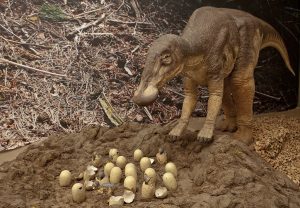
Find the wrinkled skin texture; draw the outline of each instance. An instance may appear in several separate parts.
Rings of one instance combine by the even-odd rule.
[[[252,143],[252,130],[251,130],[253,99],[255,90],[253,74],[259,55],[259,51],[263,48],[270,46],[275,48],[279,51],[289,70],[294,74],[289,62],[287,51],[281,38],[277,32],[267,23],[243,11],[228,9],[208,7],[202,7],[194,12],[190,18],[181,36],[171,35],[165,35],[157,39],[149,49],[144,70],[142,76],[140,84],[133,97],[133,101],[139,105],[148,105],[154,102],[158,95],[158,91],[165,83],[179,74],[184,77],[184,86],[185,98],[183,104],[181,117],[176,125],[169,134],[174,139],[181,136],[183,132],[186,128],[190,117],[195,107],[197,99],[197,86],[208,86],[209,96],[207,114],[205,124],[198,134],[198,140],[203,143],[210,142],[213,137],[213,133],[215,126],[220,130],[234,132],[234,137],[248,144]],[[224,112],[224,118],[220,123],[216,124],[216,118],[221,106]]]

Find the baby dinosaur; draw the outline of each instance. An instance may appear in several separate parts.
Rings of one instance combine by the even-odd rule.
[[[254,69],[257,63],[260,50],[270,46],[276,48],[281,55],[288,69],[295,75],[290,64],[287,51],[282,39],[276,30],[266,22],[247,13],[239,10],[209,7],[201,7],[193,12],[181,36],[174,35],[170,34],[164,35],[155,40],[149,49],[146,60],[140,83],[133,97],[133,101],[137,104],[143,106],[153,103],[158,96],[159,89],[168,81],[178,75],[183,75],[184,92],[185,96],[183,104],[181,117],[175,127],[170,131],[169,135],[174,138],[179,137],[186,128],[190,117],[195,107],[197,99],[197,85],[208,86],[209,96],[207,114],[204,125],[198,134],[197,139],[202,142],[210,142],[212,139],[217,116],[221,106],[224,112],[224,119],[215,126],[224,131],[234,132],[234,138],[238,139],[248,144],[252,143],[252,135],[251,124],[253,113],[253,100],[255,91],[254,76]]]

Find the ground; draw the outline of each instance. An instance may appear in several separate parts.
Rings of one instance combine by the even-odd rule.
[[[300,176],[299,167],[300,109],[289,112],[263,115],[255,118],[255,133],[256,143],[253,150],[245,145],[220,132],[215,132],[215,139],[213,143],[206,146],[200,146],[196,139],[196,132],[202,125],[203,119],[195,118],[191,120],[189,127],[182,138],[174,142],[169,141],[168,133],[174,123],[163,126],[154,124],[125,123],[119,127],[111,128],[102,127],[88,128],[79,133],[54,135],[38,144],[32,144],[12,161],[6,162],[0,166],[0,207],[54,207],[106,207],[109,195],[122,195],[123,190],[122,185],[114,187],[111,192],[95,190],[87,193],[87,201],[82,204],[73,203],[71,197],[71,187],[59,187],[58,176],[61,170],[66,169],[70,170],[74,178],[91,163],[93,152],[103,156],[101,170],[108,159],[108,152],[110,148],[118,148],[119,152],[126,157],[128,161],[134,162],[139,168],[139,164],[133,161],[133,151],[137,148],[141,148],[146,156],[154,158],[160,146],[167,151],[169,160],[175,163],[179,171],[178,182],[179,188],[164,200],[155,199],[148,201],[140,200],[140,185],[144,177],[138,167],[138,188],[136,200],[126,207],[216,207],[284,207],[295,208],[300,206],[300,197],[299,182]],[[164,167],[156,163],[152,166],[159,174],[157,186],[162,184],[161,178],[164,172]]]

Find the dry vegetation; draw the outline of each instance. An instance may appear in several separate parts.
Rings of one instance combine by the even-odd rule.
[[[148,0],[67,0],[56,1],[28,0],[21,1],[10,0],[0,0],[0,144],[0,149],[11,149],[46,137],[50,134],[61,132],[72,132],[77,131],[88,125],[111,125],[100,104],[99,99],[105,97],[122,120],[136,120],[146,122],[165,123],[180,115],[180,109],[183,98],[179,79],[173,80],[170,85],[163,90],[157,102],[145,109],[137,106],[131,102],[131,97],[138,83],[147,49],[153,40],[160,35],[166,33],[180,33],[190,15],[196,6],[188,1],[180,0],[176,1]],[[196,111],[196,115],[205,115],[205,107],[206,89],[199,89],[202,91]],[[289,108],[294,105],[284,99],[283,108]],[[296,94],[295,89],[289,89],[292,96]],[[268,101],[274,103],[274,99],[269,96]],[[269,60],[264,59],[263,66]],[[261,104],[260,100],[256,100],[256,104]]]

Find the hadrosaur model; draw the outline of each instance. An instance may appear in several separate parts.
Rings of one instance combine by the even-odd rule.
[[[200,142],[208,142],[212,140],[217,116],[222,104],[222,108],[225,115],[222,121],[216,125],[216,128],[225,131],[234,132],[234,138],[238,139],[248,144],[252,143],[252,134],[251,125],[253,113],[253,100],[255,91],[254,74],[254,69],[257,63],[260,50],[270,46],[276,48],[280,53],[288,69],[294,74],[290,64],[287,51],[282,39],[276,30],[266,22],[247,13],[242,11],[231,9],[208,7],[202,7],[193,12],[181,36],[174,35],[170,34],[164,35],[154,41],[148,52],[142,77],[138,88],[134,94],[133,101],[137,104],[143,106],[153,103],[158,96],[158,90],[168,81],[178,75],[183,75],[184,90],[185,96],[183,104],[181,117],[176,125],[169,134],[171,137],[176,138],[180,136],[187,126],[190,117],[195,107],[197,99],[197,85],[208,86],[209,96],[207,114],[205,122],[197,137]]]

